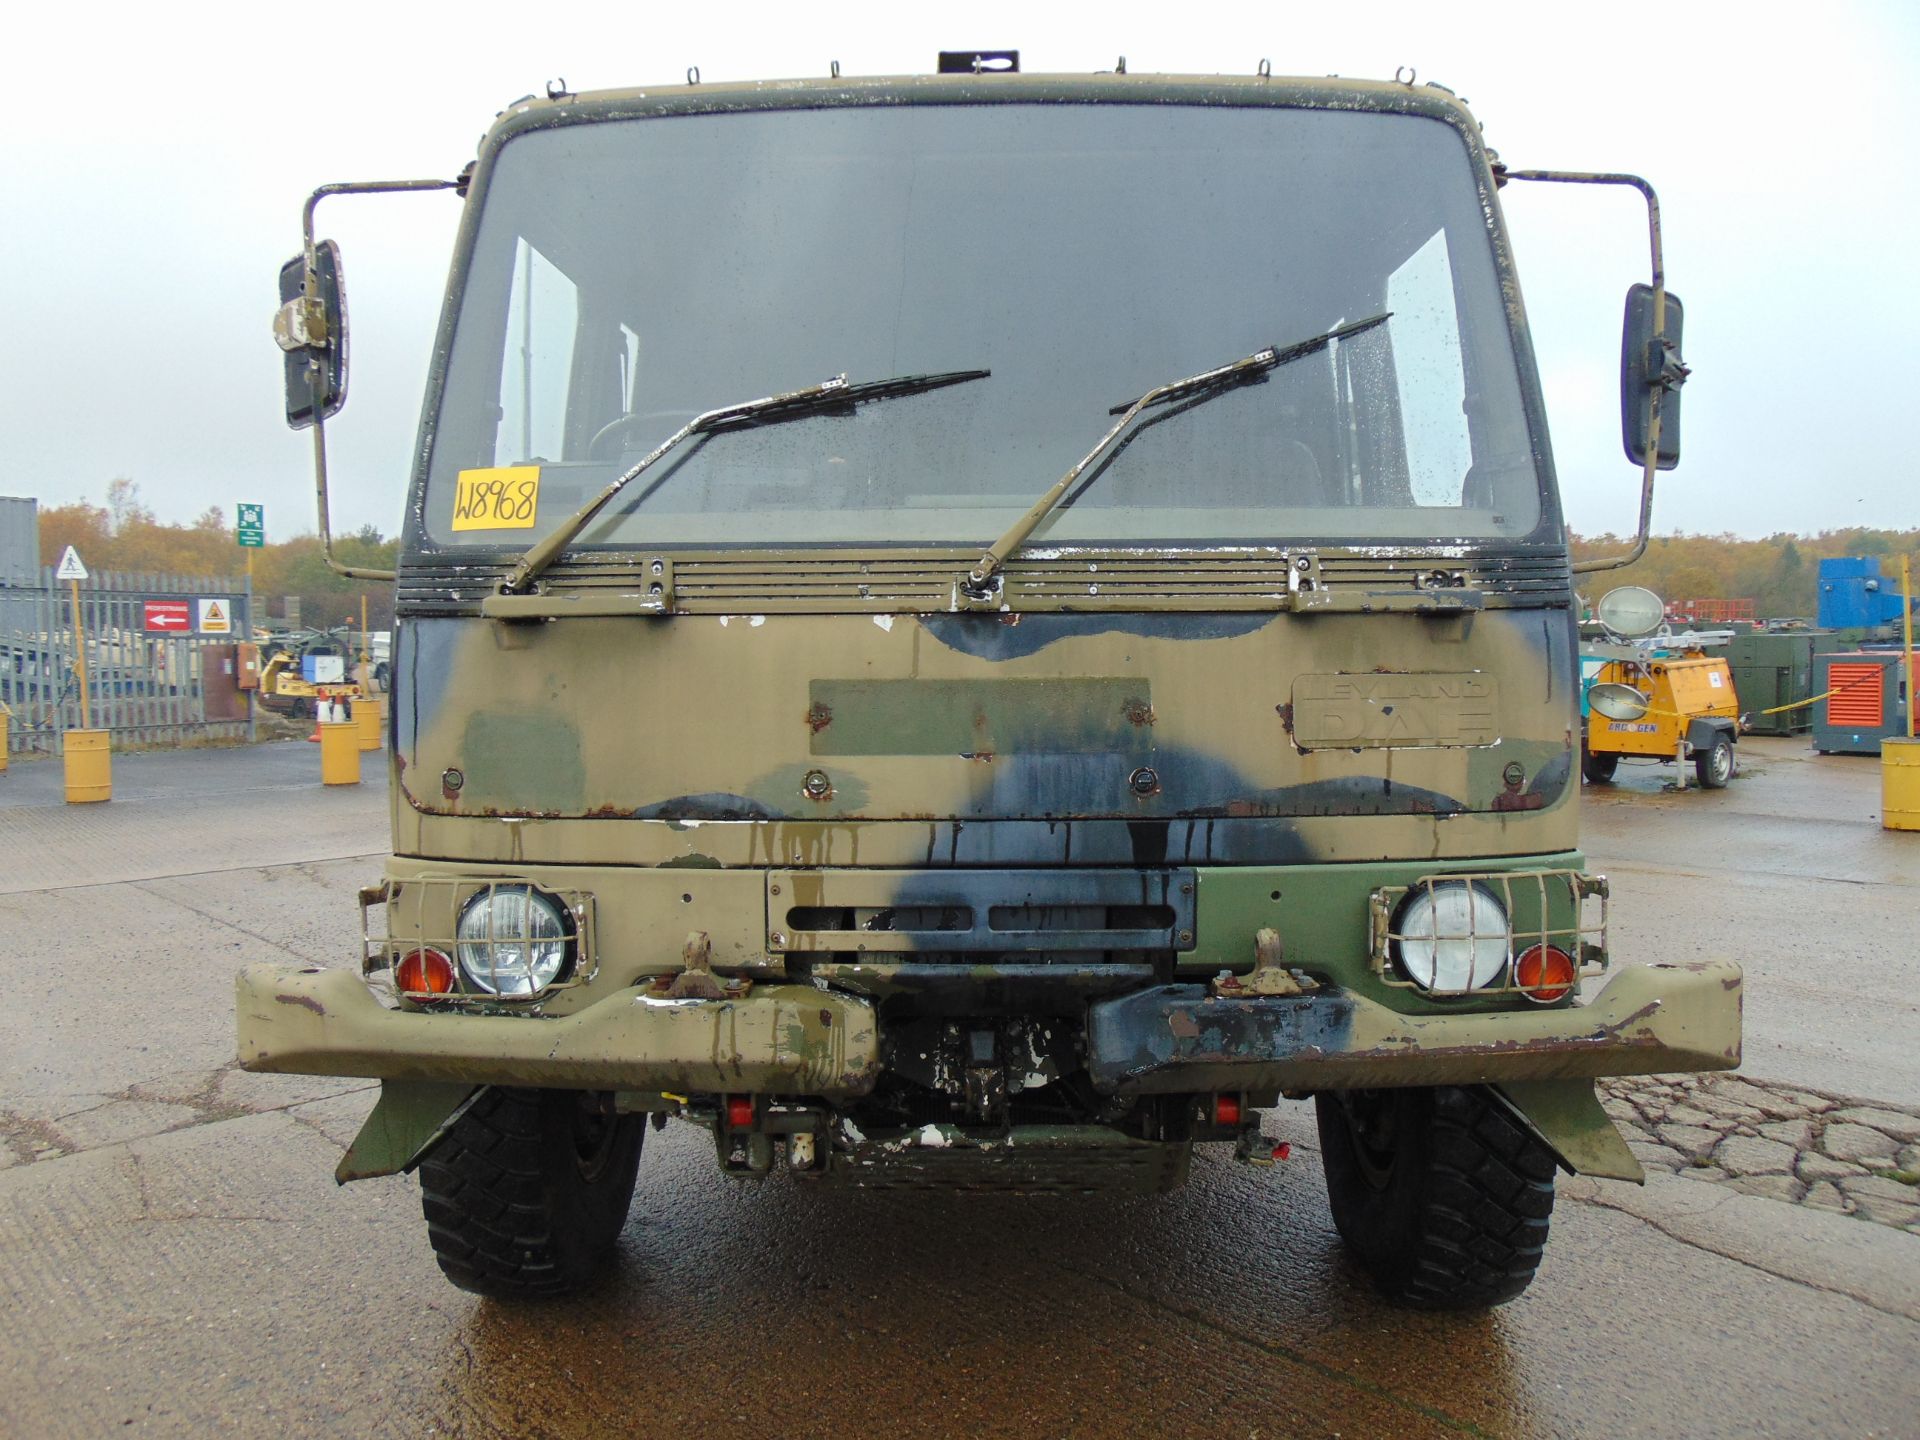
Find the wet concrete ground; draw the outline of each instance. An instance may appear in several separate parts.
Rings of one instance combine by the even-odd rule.
[[[1920,901],[1920,832],[1887,832],[1880,827],[1880,766],[1877,757],[1814,754],[1805,737],[1748,737],[1738,745],[1740,771],[1727,790],[1672,792],[1673,765],[1622,764],[1615,785],[1584,787],[1581,836],[1593,863],[1613,881],[1615,954],[1675,959],[1728,954],[1747,967],[1745,1069],[1765,1079],[1920,1107]]]
[[[1308,1107],[1285,1107],[1269,1124],[1296,1158],[1268,1173],[1205,1156],[1181,1195],[1123,1201],[837,1195],[778,1180],[747,1188],[715,1174],[705,1134],[676,1126],[649,1139],[633,1216],[605,1284],[586,1298],[515,1310],[447,1288],[429,1257],[414,1183],[398,1178],[335,1189],[329,1171],[373,1097],[359,1082],[245,1075],[231,1068],[231,973],[245,959],[346,963],[354,940],[354,892],[387,833],[381,788],[322,792],[311,747],[275,746],[220,757],[125,757],[111,806],[65,810],[52,766],[16,765],[0,786],[0,951],[8,992],[0,1024],[0,1434],[885,1435],[1912,1435],[1920,1405],[1920,1236],[1675,1175],[1636,1187],[1566,1180],[1543,1273],[1521,1300],[1483,1317],[1410,1316],[1377,1303],[1342,1256],[1324,1203]],[[1920,839],[1877,829],[1878,768],[1771,740],[1747,749],[1748,775],[1722,794],[1662,794],[1649,774],[1588,798],[1589,851],[1616,880],[1616,947],[1624,954],[1730,953],[1748,963],[1751,1074],[1909,1109],[1920,1100],[1920,1031],[1911,1002]]]

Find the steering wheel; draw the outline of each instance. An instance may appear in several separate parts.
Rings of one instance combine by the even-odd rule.
[[[631,412],[615,418],[595,432],[588,444],[588,458],[592,460],[608,460],[614,458],[617,450],[606,442],[630,433],[652,429],[657,431],[659,441],[663,441],[700,413],[692,410],[665,410],[650,412]]]

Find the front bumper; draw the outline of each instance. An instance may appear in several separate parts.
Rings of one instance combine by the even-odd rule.
[[[1097,1003],[1090,1010],[1088,1045],[1093,1084],[1105,1094],[1132,1094],[1272,1089],[1304,1091],[1552,1080],[1737,1068],[1741,1054],[1742,971],[1729,961],[1624,968],[1585,1005],[1533,1011],[1403,1014],[1348,992],[1270,998],[1218,999],[1197,985],[1169,985]]]
[[[244,1070],[499,1085],[646,1091],[805,1094],[839,1099],[869,1092],[880,1072],[880,1039],[873,1005],[866,1000],[799,985],[759,985],[742,998],[673,1001],[637,987],[623,990],[565,1017],[479,1015],[396,1010],[384,1007],[363,980],[350,972],[254,964],[240,971],[237,983],[238,1058]]]
[[[1346,991],[1221,1000],[1199,985],[1162,985],[1090,1005],[1086,1058],[1094,1085],[1107,1094],[1288,1091],[1515,1082],[1736,1068],[1740,1061],[1742,976],[1738,965],[1714,962],[1625,968],[1586,1005],[1542,1010],[1407,1015]],[[806,1095],[847,1100],[870,1092],[882,1069],[880,1025],[872,1001],[806,985],[763,984],[739,999],[662,1000],[638,988],[625,989],[565,1017],[476,1015],[387,1009],[353,973],[260,965],[247,966],[237,979],[238,1056],[245,1070],[490,1084],[619,1090]]]

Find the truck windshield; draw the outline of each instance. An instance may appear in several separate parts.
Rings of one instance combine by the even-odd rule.
[[[1306,109],[1016,103],[737,112],[572,124],[525,133],[504,145],[485,193],[433,436],[423,522],[431,543],[526,548],[696,415],[740,396],[788,391],[828,376],[990,369],[990,378],[838,414],[696,436],[609,503],[574,541],[576,547],[886,543],[978,547],[996,537],[1084,452],[1116,399],[1265,346],[1390,311],[1392,317],[1163,424],[1143,421],[1044,522],[1028,543],[1182,545],[1525,537],[1544,513],[1487,222],[1461,136],[1426,117]]]

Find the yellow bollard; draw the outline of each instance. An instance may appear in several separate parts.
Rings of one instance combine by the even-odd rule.
[[[1889,830],[1920,831],[1920,739],[1889,737],[1882,739],[1882,827]]]
[[[65,802],[72,804],[105,802],[111,799],[111,756],[108,731],[104,730],[76,730],[65,731],[64,743]]]
[[[0,702],[0,774],[5,774],[8,768],[9,735],[11,712],[4,702]]]
[[[351,721],[341,722],[321,721],[319,725],[322,784],[328,786],[357,785],[361,779],[360,769],[359,726]]]
[[[359,728],[359,750],[363,752],[375,751],[381,748],[382,722],[385,703],[382,697],[363,695],[352,700],[352,718]]]

